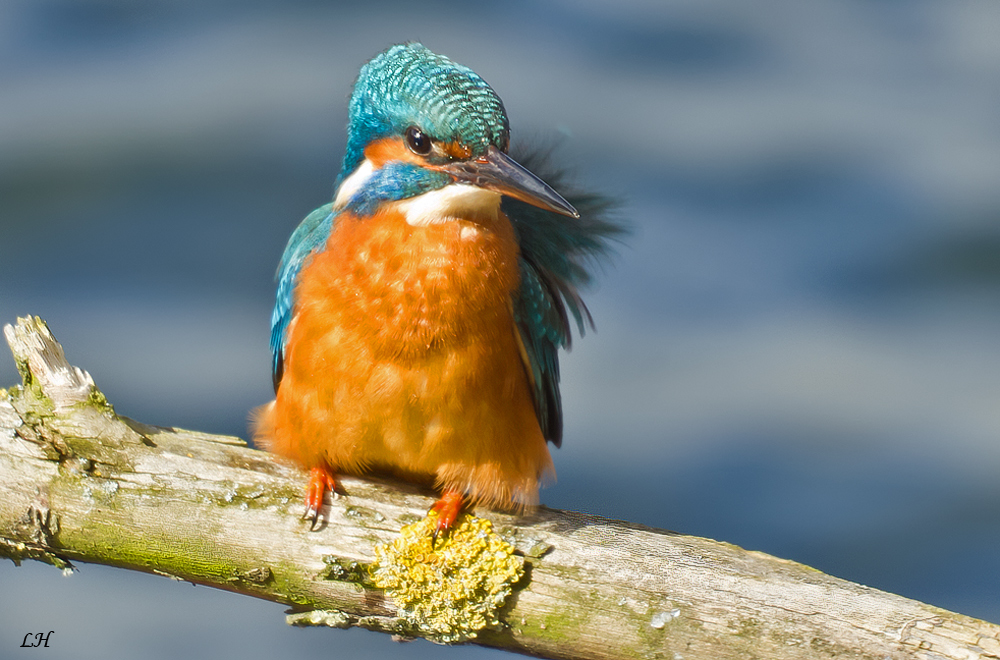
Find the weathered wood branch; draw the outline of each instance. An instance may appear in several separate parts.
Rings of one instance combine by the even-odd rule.
[[[325,526],[314,532],[299,517],[305,475],[236,439],[146,425],[115,415],[87,373],[70,365],[42,321],[24,318],[4,331],[25,383],[0,393],[0,554],[16,560],[35,559],[66,567],[73,561],[92,562],[161,574],[287,604],[300,615],[293,621],[346,627],[357,626],[408,636],[416,632],[398,617],[392,602],[369,582],[363,569],[373,558],[373,546],[393,539],[402,525],[423,517],[433,497],[410,486],[344,478],[345,496],[330,503]],[[1000,627],[826,575],[806,566],[726,544],[588,515],[542,508],[525,518],[478,510],[524,554],[528,570],[502,614],[503,628],[481,634],[476,643],[549,658],[829,658],[1000,658]]]

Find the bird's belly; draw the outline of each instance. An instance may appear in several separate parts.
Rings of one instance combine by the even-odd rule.
[[[320,426],[315,432],[323,435],[324,457],[330,464],[351,471],[370,468],[393,469],[434,475],[441,462],[457,459],[475,460],[489,444],[503,444],[505,439],[528,435],[532,425],[537,425],[515,346],[496,341],[489,343],[470,336],[463,344],[430,348],[425,353],[392,359],[365,345],[364,338],[349,331],[331,331],[327,341],[316,345],[313,363],[326,366],[323,371],[306,378],[301,385]]]

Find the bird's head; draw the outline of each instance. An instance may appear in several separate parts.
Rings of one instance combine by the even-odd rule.
[[[442,191],[431,204],[440,215],[440,205],[498,208],[501,195],[508,195],[538,207],[577,218],[577,211],[555,191],[507,155],[510,131],[503,103],[490,86],[475,72],[415,43],[392,46],[361,68],[349,105],[348,143],[335,205],[363,216],[371,213],[382,203],[416,198],[429,192]],[[415,206],[407,216],[412,223],[433,222],[434,209]]]

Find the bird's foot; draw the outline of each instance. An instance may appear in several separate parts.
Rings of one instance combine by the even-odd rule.
[[[432,547],[435,545],[437,537],[451,528],[460,513],[464,503],[464,496],[460,491],[450,490],[445,490],[440,498],[431,509],[438,513],[438,522],[432,534]]]
[[[314,530],[319,520],[326,491],[335,492],[336,481],[334,475],[327,467],[312,467],[306,490],[305,504],[306,508],[302,519],[310,520],[310,530]]]

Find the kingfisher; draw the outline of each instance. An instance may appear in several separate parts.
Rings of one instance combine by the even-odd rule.
[[[571,315],[581,335],[592,320],[577,290],[591,278],[586,263],[607,253],[609,239],[622,229],[605,217],[610,204],[600,195],[562,195],[508,155],[510,127],[502,100],[479,75],[415,42],[390,47],[362,66],[350,99],[347,147],[333,201],[310,213],[293,232],[278,266],[276,300],[270,325],[274,400],[254,411],[254,442],[308,469],[304,516],[315,529],[326,493],[335,490],[337,474],[383,474],[439,489],[437,533],[449,529],[466,504],[521,510],[538,502],[538,485],[555,475],[547,443],[560,447],[563,427],[557,350],[571,345]]]

